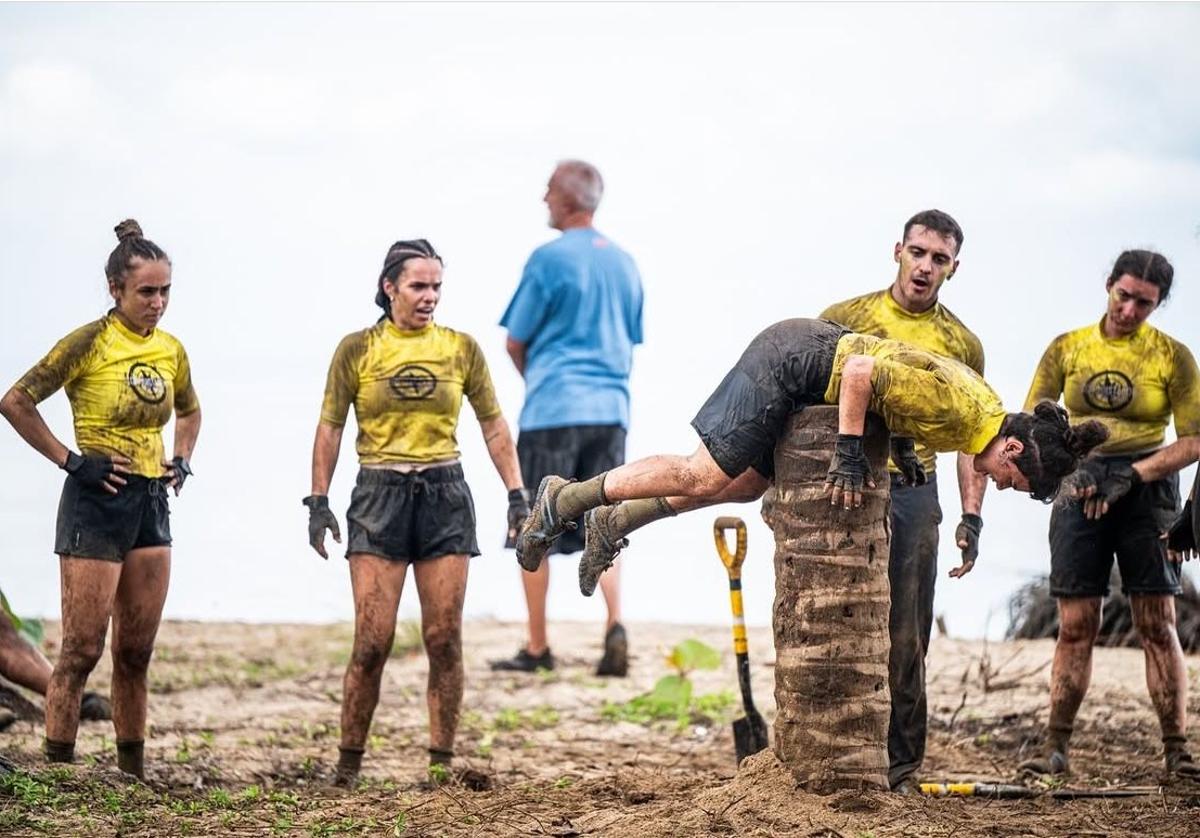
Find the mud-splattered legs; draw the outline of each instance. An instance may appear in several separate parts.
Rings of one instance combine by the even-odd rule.
[[[147,712],[147,673],[168,588],[171,565],[171,552],[169,547],[152,547],[132,550],[125,557],[113,606],[113,640],[111,652],[113,663],[112,690],[113,720],[117,741],[144,740]]]
[[[370,554],[354,553],[349,556],[349,561],[355,610],[355,629],[352,653],[344,676],[341,722],[341,744],[343,748],[362,749],[378,699],[383,668],[392,646],[399,603],[407,568],[407,563],[390,561]]]
[[[448,752],[452,750],[460,714],[463,691],[462,614],[468,570],[468,557],[461,555],[447,555],[414,563],[414,575],[421,604],[423,640],[429,664],[427,699],[430,721],[430,746],[433,750]]]
[[[1092,667],[1092,649],[1099,630],[1101,609],[1101,600],[1097,597],[1080,598],[1059,598],[1058,603],[1060,627],[1053,660],[1051,680],[1051,705],[1049,726],[1050,730],[1070,730],[1090,682]]]
[[[1164,737],[1186,736],[1187,680],[1185,661],[1177,634],[1175,604],[1173,595],[1133,594],[1130,599],[1134,623],[1142,640],[1146,663],[1146,677],[1149,694],[1158,716]]]
[[[108,623],[122,571],[121,563],[89,558],[63,556],[60,560],[62,627],[62,649],[46,690],[46,738],[52,742],[73,743],[78,729],[81,697],[87,678],[103,653]]]

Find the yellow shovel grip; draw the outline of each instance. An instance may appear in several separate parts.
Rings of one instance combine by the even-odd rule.
[[[716,519],[713,526],[715,544],[719,557],[726,568],[731,579],[740,578],[740,569],[746,555],[747,536],[746,525],[742,519],[731,516],[723,516]],[[726,541],[725,532],[732,529],[736,531],[736,546],[734,554],[730,553]]]

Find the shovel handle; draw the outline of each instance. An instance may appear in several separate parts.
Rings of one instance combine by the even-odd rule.
[[[732,516],[723,516],[716,519],[713,526],[714,539],[719,557],[728,572],[731,579],[740,578],[740,570],[746,556],[747,540],[747,532],[745,523],[742,519]],[[729,530],[736,530],[736,545],[735,552],[731,554],[728,548],[725,532]]]

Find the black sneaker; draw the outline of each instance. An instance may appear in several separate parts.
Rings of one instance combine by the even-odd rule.
[[[513,658],[491,661],[489,665],[492,671],[504,671],[535,672],[539,670],[555,670],[555,660],[549,648],[539,655],[533,656],[526,648],[522,647]]]
[[[606,632],[604,644],[604,653],[597,667],[596,674],[600,676],[626,677],[628,669],[627,639],[625,630],[620,623],[616,623]]]
[[[83,694],[81,704],[80,719],[86,721],[104,721],[112,719],[112,711],[110,702],[105,696],[90,691]]]

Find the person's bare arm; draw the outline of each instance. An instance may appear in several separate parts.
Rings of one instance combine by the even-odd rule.
[[[875,487],[862,447],[862,437],[865,427],[865,419],[872,391],[871,375],[874,368],[874,360],[871,356],[851,355],[846,360],[839,385],[838,412],[838,439],[825,488],[830,498],[831,505],[847,509],[862,507],[862,487]]]
[[[506,350],[518,372],[523,376],[525,367],[527,350],[526,344],[509,336],[506,340]]]
[[[1143,482],[1149,482],[1161,479],[1177,472],[1200,459],[1200,435],[1192,435],[1179,438],[1173,443],[1161,449],[1152,455],[1134,463],[1133,467]]]
[[[957,473],[962,511],[964,515],[981,516],[982,504],[987,485],[987,474],[976,471],[973,466],[974,456],[960,452],[957,456]],[[973,569],[976,560],[964,557],[959,567],[951,570],[948,574],[953,578],[961,578]],[[967,534],[956,531],[956,544],[960,550],[966,550],[970,545]]]
[[[197,440],[201,425],[201,410],[198,408],[183,416],[176,415],[174,437],[174,458],[181,458],[186,461],[190,461]],[[168,485],[174,488],[177,497],[180,493],[183,482],[190,473],[188,469],[181,479],[179,475],[175,474],[175,464],[173,460],[162,463],[167,470],[166,475],[169,479]]]
[[[344,428],[340,426],[335,426],[319,421],[317,428],[313,446],[311,480],[311,495],[327,495],[328,491],[337,462]]]
[[[70,449],[54,436],[41,415],[36,405],[27,393],[14,387],[8,391],[0,402],[0,413],[6,418],[21,437],[32,447],[60,468],[64,466]]]
[[[871,380],[875,360],[872,356],[852,355],[846,359],[839,388],[839,434],[863,435],[865,426],[865,417],[869,406],[872,389]]]
[[[494,465],[507,490],[511,491],[524,488],[516,449],[510,429],[504,417],[501,415],[494,418],[479,422],[488,451]]]

